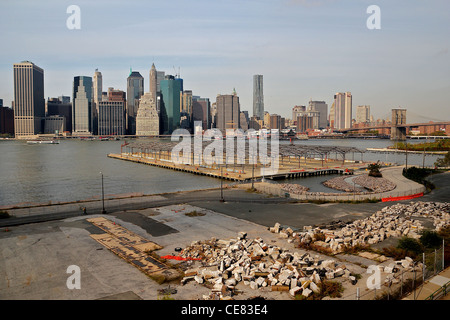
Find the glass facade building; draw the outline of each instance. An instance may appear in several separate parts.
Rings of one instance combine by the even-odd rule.
[[[160,113],[161,122],[160,127],[160,132],[163,134],[171,134],[176,129],[180,127],[180,93],[183,92],[183,80],[169,75],[164,78],[166,79],[160,81],[161,92]]]

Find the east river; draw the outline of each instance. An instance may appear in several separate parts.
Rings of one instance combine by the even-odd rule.
[[[220,187],[220,180],[213,178],[176,171],[125,161],[108,158],[107,153],[120,153],[120,147],[123,141],[83,141],[76,139],[61,140],[59,144],[29,144],[25,141],[13,140],[0,140],[0,206],[22,203],[45,203],[63,201],[76,201],[101,196],[102,171],[105,195],[118,194],[140,193],[149,194],[180,191],[216,187]],[[295,141],[296,144],[313,145],[351,146],[364,150],[368,148],[384,148],[393,144],[390,140],[380,139],[312,139]],[[404,153],[380,153],[366,152],[363,156],[364,161],[377,161],[404,164],[406,158]],[[304,178],[301,183],[315,191],[323,191],[320,182],[331,177],[322,176],[313,178]],[[424,157],[420,154],[408,154],[408,165],[422,166]],[[425,155],[425,166],[432,166],[438,157],[434,155]],[[356,153],[353,160],[361,160],[361,155]],[[413,144],[424,141],[407,141]],[[289,143],[287,140],[279,143]],[[352,160],[350,155],[347,159]]]

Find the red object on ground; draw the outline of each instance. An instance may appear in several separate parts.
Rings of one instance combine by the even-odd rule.
[[[407,196],[395,197],[382,198],[382,202],[394,201],[407,200],[408,200],[416,198],[421,197],[425,194],[422,193],[424,192],[416,194]]]
[[[166,259],[170,259],[183,261],[190,260],[201,260],[201,258],[194,258],[186,257],[186,258],[178,256],[166,255],[167,256],[162,256],[159,258]]]

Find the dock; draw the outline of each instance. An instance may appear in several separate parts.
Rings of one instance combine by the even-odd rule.
[[[300,178],[334,174],[344,174],[351,175],[355,169],[359,169],[367,165],[353,161],[349,161],[344,164],[340,161],[328,160],[324,163],[326,166],[320,166],[322,160],[312,159],[300,159],[303,160],[299,167],[297,160],[289,159],[284,159],[282,164],[280,160],[278,172],[274,174],[265,174],[261,164],[253,165],[249,164],[241,165],[225,165],[215,166],[180,164],[176,164],[161,155],[161,158],[155,157],[151,157],[146,154],[136,153],[138,154],[107,154],[111,158],[154,166],[162,168],[185,172],[193,174],[228,180],[238,182],[247,182],[253,180],[258,180],[263,178],[272,180]],[[267,170],[271,167],[267,166]]]

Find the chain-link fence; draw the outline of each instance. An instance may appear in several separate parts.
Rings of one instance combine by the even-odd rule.
[[[433,300],[441,297],[450,291],[450,284],[445,284],[440,288],[436,290],[436,285],[432,286],[433,291],[426,287],[427,281],[437,275],[444,269],[445,253],[445,242],[441,247],[422,254],[421,259],[416,260],[411,262],[407,268],[403,268],[397,260],[398,267],[394,267],[392,271],[384,266],[380,265],[373,268],[380,272],[379,285],[375,289],[368,276],[363,276],[352,291],[351,289],[339,299],[346,300],[397,300],[401,299],[410,300]],[[384,271],[389,270],[389,272]]]

